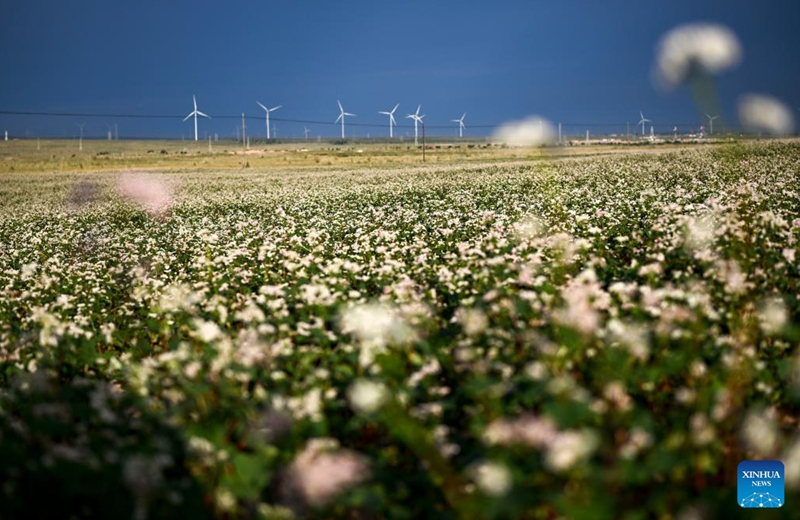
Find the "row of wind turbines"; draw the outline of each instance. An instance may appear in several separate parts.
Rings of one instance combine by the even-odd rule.
[[[642,111],[640,109],[640,119],[636,126],[640,126],[641,124],[642,130],[642,136],[645,137],[645,127],[647,122],[652,122],[652,120],[645,118]],[[709,135],[713,135],[713,121],[720,116],[712,116],[707,113],[705,114],[709,121]],[[652,132],[652,125],[651,127],[651,134]]]
[[[194,117],[194,139],[198,142],[198,116],[211,119],[208,115],[198,110],[196,96],[193,94],[193,111],[183,119],[184,122]],[[414,121],[414,137],[415,145],[418,145],[419,126],[421,123],[424,127],[423,119],[425,115],[420,115],[421,104],[419,104],[415,113],[405,116]],[[337,100],[340,113],[334,124],[341,123],[341,138],[345,140],[345,117],[356,117],[356,114],[346,112],[339,100]],[[270,118],[270,114],[283,106],[281,105],[269,108],[259,101],[256,101],[257,105],[265,111],[265,117],[267,135],[267,139],[271,139]],[[399,102],[391,111],[380,111],[377,113],[389,116],[389,137],[393,139],[393,127],[397,124],[394,115],[399,107]],[[466,116],[466,112],[458,119],[450,120],[458,124],[459,138],[463,138],[463,131],[466,127],[464,120]],[[306,127],[304,131],[307,137],[308,130]]]
[[[193,117],[194,121],[194,133],[195,141],[198,141],[198,116],[211,119],[208,115],[198,109],[196,98],[193,94],[193,111],[184,118],[184,122]],[[346,117],[357,117],[354,113],[346,112],[341,102],[337,100],[339,115],[333,124],[341,124],[341,138],[345,140],[346,132],[345,121]],[[418,145],[419,125],[423,125],[424,114],[420,114],[421,103],[414,113],[405,117],[414,121],[414,143]],[[280,109],[283,105],[278,105],[270,108],[256,100],[257,105],[265,111],[265,118],[267,139],[271,139],[270,117],[271,113]],[[390,111],[378,111],[379,114],[388,116],[389,137],[393,139],[393,128],[397,123],[394,116],[399,107],[398,102]],[[463,131],[466,127],[465,122],[466,112],[458,119],[454,119],[450,121],[458,124],[459,139],[463,137]],[[646,118],[640,109],[640,119],[636,126],[642,126],[642,137],[645,137],[646,123],[653,123],[650,119]],[[713,136],[713,122],[720,116],[713,116],[706,113],[709,123],[709,134]],[[304,132],[307,136],[309,130],[305,127]],[[651,134],[654,129],[651,124]]]

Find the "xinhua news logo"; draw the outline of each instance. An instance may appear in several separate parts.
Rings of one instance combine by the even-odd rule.
[[[739,505],[743,508],[779,508],[783,506],[785,501],[784,486],[784,466],[782,462],[774,460],[767,461],[742,461],[738,466],[738,477],[737,492]]]

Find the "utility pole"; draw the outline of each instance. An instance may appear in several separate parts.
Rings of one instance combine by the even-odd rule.
[[[85,123],[77,124],[77,127],[78,125],[80,129],[79,146],[79,150],[82,151],[82,144],[83,130]]]
[[[245,117],[243,112],[242,114],[242,138],[243,148],[247,149],[246,148],[246,136]]]
[[[425,161],[426,145],[426,135],[425,126],[424,122],[420,119],[420,123],[422,127],[422,159],[424,163]]]

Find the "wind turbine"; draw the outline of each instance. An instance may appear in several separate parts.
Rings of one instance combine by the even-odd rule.
[[[392,138],[393,136],[393,125],[397,125],[393,114],[397,109],[399,107],[399,103],[394,106],[394,108],[390,111],[380,111],[377,113],[387,115],[389,116],[389,137]]]
[[[648,122],[652,122],[652,121],[644,117],[644,116],[641,110],[640,111],[640,120],[637,124],[637,126],[640,125],[642,126],[642,135],[644,138],[645,132],[645,123]]]
[[[340,116],[336,119],[335,123],[341,122],[341,138],[345,140],[345,117],[350,116],[355,117],[355,114],[345,112],[340,101],[336,100],[340,110]]]
[[[272,108],[268,108],[259,102],[257,100],[257,104],[266,111],[266,116],[267,139],[271,139],[270,130],[270,120],[269,116],[270,112],[275,111],[282,107],[282,104]]]
[[[462,138],[463,136],[462,132],[465,127],[464,122],[463,122],[466,115],[466,111],[461,117],[460,119],[455,119],[450,121],[453,122],[457,122],[459,125],[459,138]]]
[[[198,115],[204,117],[211,119],[209,116],[201,112],[197,108],[196,98],[193,94],[193,102],[194,110],[183,120],[184,122],[190,118],[194,116],[194,140],[198,142],[198,128],[197,117]]]
[[[310,131],[307,127],[304,126],[304,130],[303,131],[305,139],[306,140],[308,140],[308,135]]]
[[[414,121],[414,128],[415,146],[419,145],[418,144],[418,124],[422,122],[422,120],[425,116],[424,115],[420,116],[419,114],[421,107],[421,103],[414,114],[410,114],[405,117],[410,118]]]
[[[719,117],[720,116],[713,116],[713,117],[707,113],[705,114],[709,120],[709,135],[713,135],[713,120]]]

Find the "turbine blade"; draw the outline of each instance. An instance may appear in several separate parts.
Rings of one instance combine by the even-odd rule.
[[[391,115],[391,113],[389,112],[380,111],[377,113],[387,115]]]
[[[396,111],[399,106],[399,103],[397,103],[393,109],[391,111],[392,114]]]
[[[389,114],[390,120],[392,123],[396,125],[397,124],[395,119],[393,115],[394,114]]]
[[[268,111],[267,107],[263,105],[263,104],[258,101],[257,102],[257,103],[260,107],[266,111]]]
[[[198,111],[197,110],[197,114],[203,117],[209,118],[211,117],[207,115],[202,112]]]
[[[340,112],[343,113],[344,113],[344,109],[343,109],[342,105],[338,99],[337,102],[337,103],[340,109]]]
[[[279,106],[274,107],[269,110],[270,112],[273,111],[277,110],[283,106],[281,105],[277,105]]]
[[[421,104],[419,104],[417,109],[415,113],[415,115],[419,115],[419,112],[421,108]]]
[[[340,113],[339,117],[338,117],[334,123],[335,124],[339,122],[343,117],[344,113]]]
[[[197,96],[193,95],[193,101],[195,111],[197,108],[196,97]]]
[[[191,113],[187,116],[186,117],[183,121],[185,121],[191,118],[195,113],[193,112]]]

